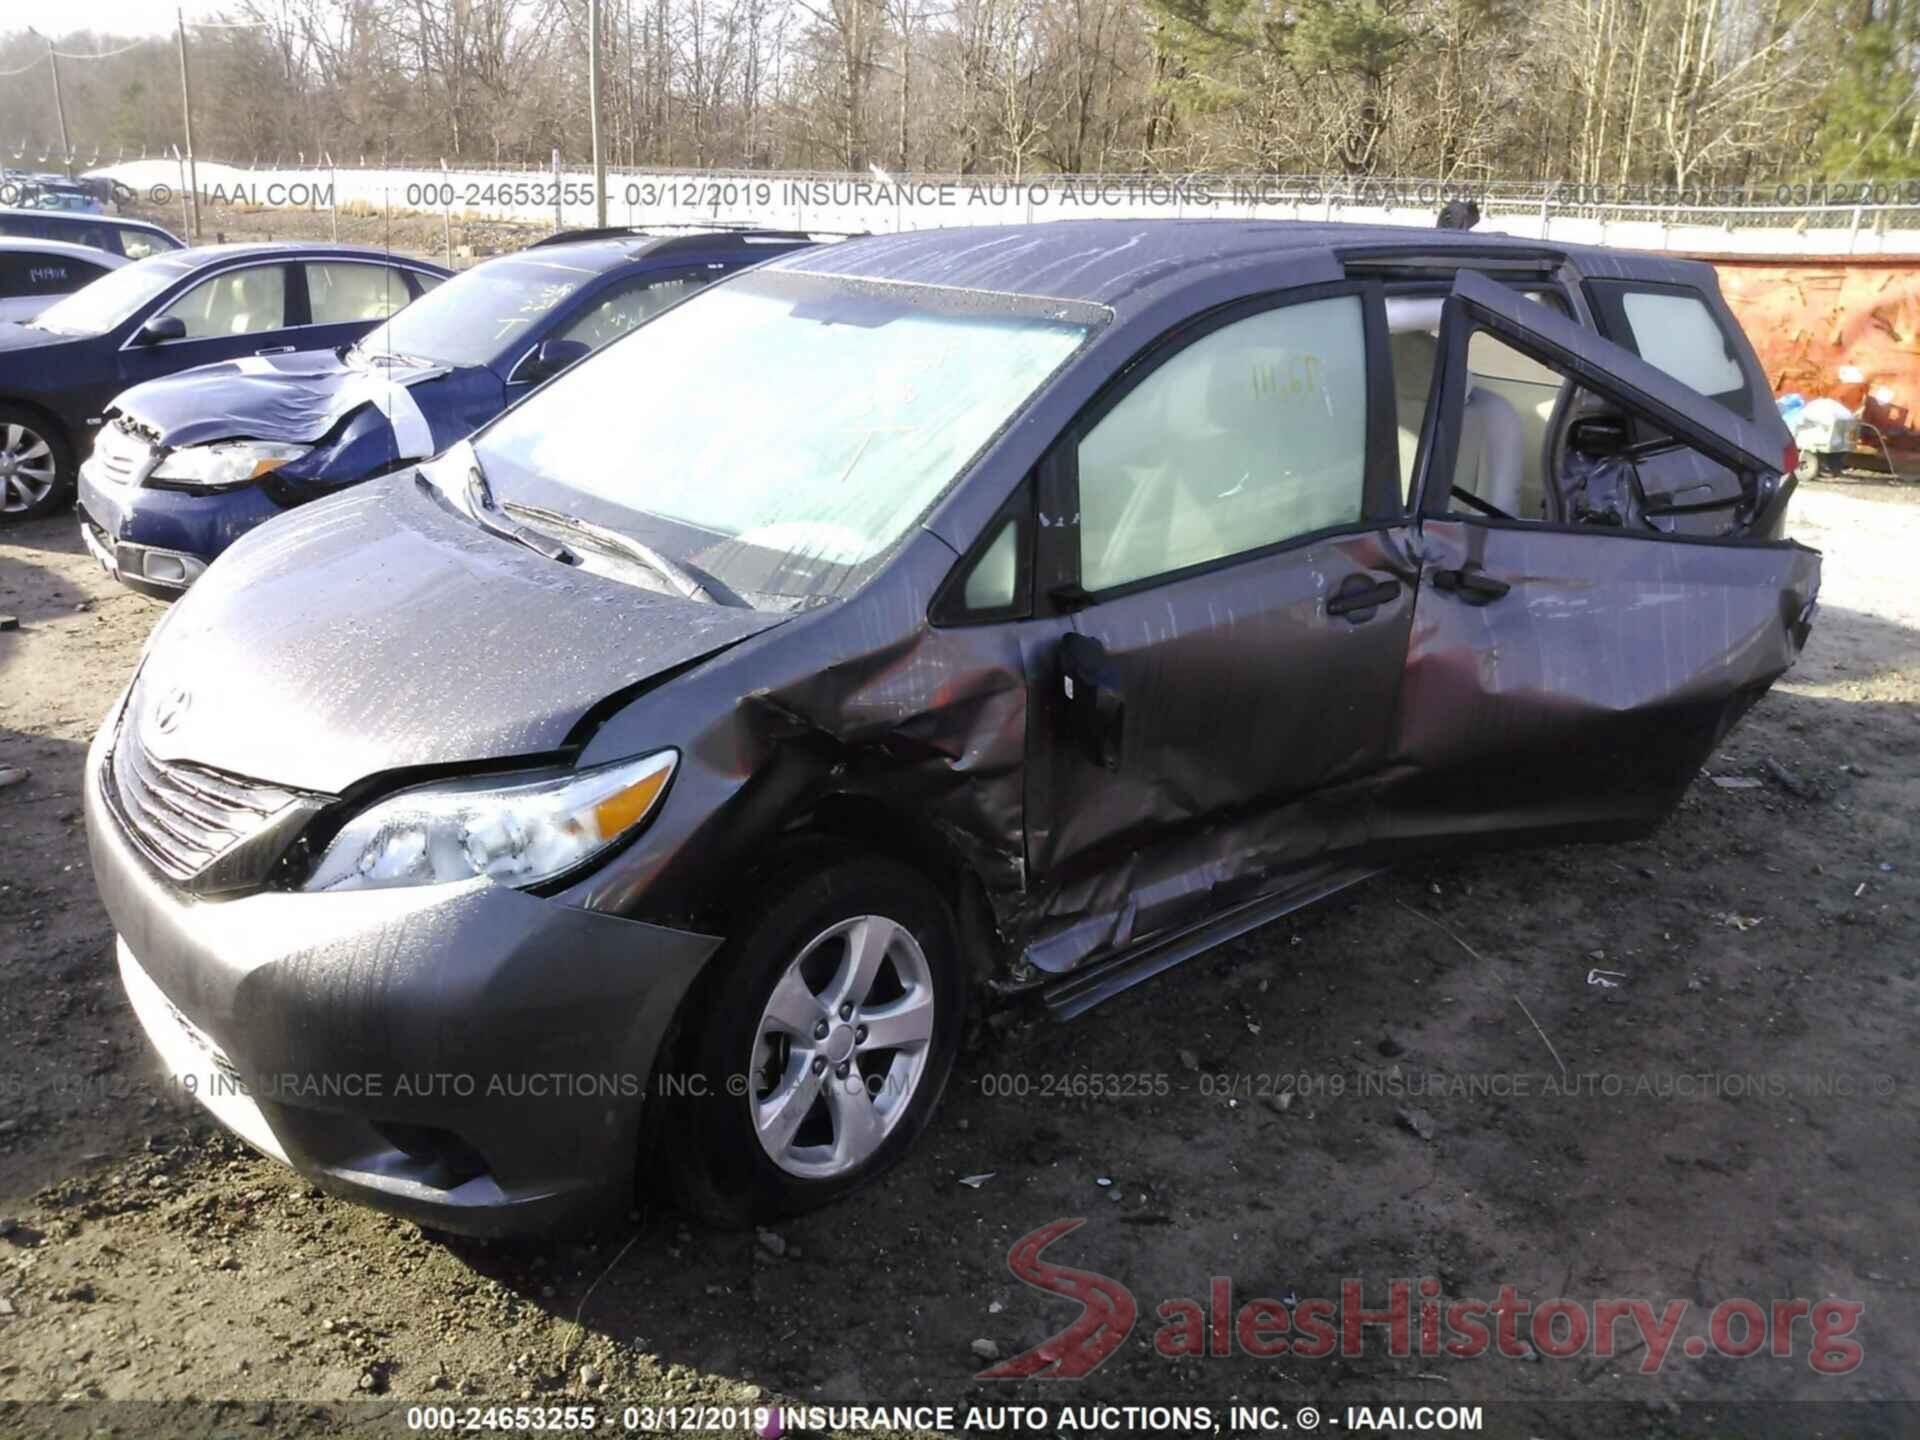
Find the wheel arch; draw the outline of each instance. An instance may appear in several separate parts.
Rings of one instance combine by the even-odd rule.
[[[950,834],[921,816],[871,795],[839,791],[810,801],[740,860],[723,889],[712,885],[699,908],[699,919],[717,933],[729,933],[738,922],[730,912],[740,892],[758,893],[843,858],[865,854],[906,865],[932,886],[948,906],[955,926],[954,938],[971,984],[984,985],[1011,953],[996,925],[985,877]]]
[[[67,421],[41,401],[11,393],[0,393],[0,410],[9,409],[25,411],[38,417],[56,434],[69,453],[70,458],[77,468],[80,459],[74,440],[72,428]]]

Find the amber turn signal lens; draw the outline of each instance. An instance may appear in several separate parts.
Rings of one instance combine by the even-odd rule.
[[[642,820],[651,810],[672,774],[672,767],[666,767],[597,803],[592,810],[600,838],[610,840]]]

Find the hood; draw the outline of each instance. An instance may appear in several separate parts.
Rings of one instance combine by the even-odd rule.
[[[202,366],[134,386],[117,397],[114,408],[156,432],[159,442],[169,448],[240,438],[291,443],[312,443],[324,438],[347,414],[372,403],[392,420],[396,436],[417,442],[400,450],[401,458],[417,458],[434,452],[430,429],[410,388],[449,373],[446,367],[360,364],[330,349],[273,356],[252,356]]]
[[[780,623],[785,616],[682,599],[581,572],[483,531],[422,488],[410,469],[301,508],[242,537],[177,603],[156,633],[129,703],[148,749],[163,759],[188,761],[284,786],[335,794],[368,776],[402,767],[493,760],[555,750],[591,707],[618,690],[695,661]],[[152,707],[163,702],[173,714],[166,732],[151,723]]]
[[[65,344],[89,337],[66,335],[34,328],[21,323],[0,322],[0,353],[39,348],[51,345]]]

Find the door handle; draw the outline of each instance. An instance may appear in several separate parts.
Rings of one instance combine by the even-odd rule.
[[[1389,603],[1400,593],[1400,583],[1392,578],[1376,581],[1366,573],[1354,573],[1345,579],[1326,603],[1327,614],[1345,616],[1353,624],[1363,623],[1373,617],[1379,606]]]
[[[252,352],[257,356],[263,356],[294,352],[296,346],[289,344],[280,346],[262,348]]]
[[[1485,605],[1508,594],[1512,584],[1485,573],[1476,562],[1470,562],[1456,569],[1440,569],[1433,572],[1433,582],[1437,588],[1457,595],[1468,604]]]

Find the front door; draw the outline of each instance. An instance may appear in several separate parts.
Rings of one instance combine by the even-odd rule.
[[[1795,658],[1806,635],[1819,575],[1818,553],[1790,542],[1746,538],[1779,533],[1782,455],[1774,431],[1717,404],[1612,342],[1480,276],[1463,271],[1448,302],[1440,336],[1441,368],[1423,435],[1419,466],[1421,575],[1386,787],[1379,801],[1379,834],[1389,842],[1645,826],[1669,809],[1719,739]],[[1475,383],[1500,353],[1516,353],[1562,377],[1562,400],[1541,453],[1522,448],[1493,388]],[[1738,482],[1697,500],[1673,476],[1731,474]],[[1491,498],[1505,492],[1539,497],[1514,514]],[[1677,515],[1708,534],[1679,534],[1668,527]]]
[[[1366,838],[1365,790],[1383,760],[1407,641],[1414,578],[1399,492],[1392,391],[1378,360],[1384,335],[1379,292],[1358,284],[1295,292],[1217,314],[1164,339],[1071,429],[1041,469],[1039,572],[1042,594],[1072,628],[1036,655],[1028,798],[1030,871],[1042,919],[1028,957],[1054,972],[1285,884],[1287,875]]]
[[[294,349],[299,333],[289,329],[289,267],[278,261],[231,268],[206,278],[155,310],[147,319],[177,318],[185,329],[181,338],[145,345],[130,340],[119,354],[122,388],[197,366],[257,354],[280,353]]]

